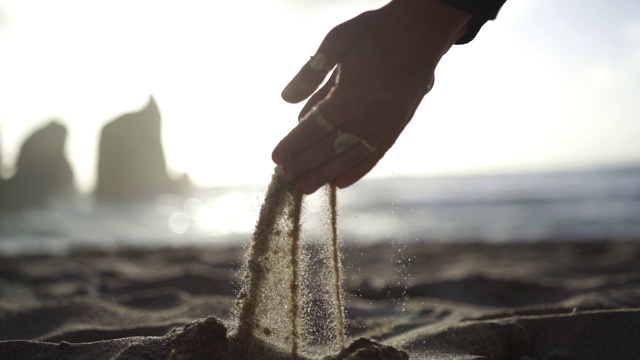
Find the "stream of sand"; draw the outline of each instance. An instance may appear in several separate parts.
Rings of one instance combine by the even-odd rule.
[[[302,194],[283,183],[275,174],[268,188],[246,256],[242,288],[237,298],[236,309],[237,326],[236,334],[241,337],[255,337],[291,352],[292,359],[304,354],[313,356],[317,352],[325,353],[329,350],[337,352],[345,348],[344,316],[340,257],[337,220],[337,191],[334,185],[326,185],[326,210],[329,220],[327,226],[327,241],[315,250],[307,249],[305,242],[301,241],[302,212],[304,207]]]

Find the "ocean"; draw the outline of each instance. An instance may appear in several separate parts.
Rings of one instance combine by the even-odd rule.
[[[547,241],[572,239],[586,241],[604,239],[640,240],[640,167],[575,171],[502,175],[439,177],[397,177],[366,179],[338,193],[340,235],[345,243],[370,244],[383,241],[402,243],[418,241],[439,242],[466,241],[497,242],[526,241]],[[127,204],[107,204],[97,202],[89,195],[57,200],[45,207],[25,211],[0,214],[0,254],[33,254],[64,253],[78,249],[112,250],[122,247],[228,246],[246,243],[250,239],[267,183],[261,185],[195,189],[190,197],[162,196],[151,201]],[[305,199],[304,235],[313,242],[322,239],[326,222],[322,191]]]

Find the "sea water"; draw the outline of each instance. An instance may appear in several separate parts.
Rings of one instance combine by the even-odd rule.
[[[422,241],[477,241],[492,242],[573,239],[586,241],[600,239],[640,240],[640,167],[582,171],[509,175],[441,177],[392,177],[363,180],[353,186],[338,193],[340,234],[343,242],[365,244],[383,241],[405,242]],[[63,253],[77,248],[109,250],[124,246],[146,247],[189,246],[232,246],[248,241],[254,228],[267,184],[195,189],[189,197],[161,196],[150,201],[121,204],[99,203],[88,194],[54,201],[47,206],[16,212],[0,213],[0,254],[37,253]],[[312,240],[321,236],[324,223],[320,197],[315,195],[305,199],[303,232]]]

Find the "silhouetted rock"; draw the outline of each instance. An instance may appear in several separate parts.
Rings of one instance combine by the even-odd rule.
[[[104,126],[100,136],[96,197],[102,200],[121,201],[149,198],[160,194],[173,193],[184,193],[189,187],[189,181],[185,174],[181,180],[177,181],[170,178],[167,173],[165,159],[161,142],[161,116],[155,100],[151,97],[145,108],[138,112],[123,115]]]
[[[41,205],[53,197],[75,192],[73,171],[64,154],[67,130],[64,126],[56,122],[52,122],[46,126],[34,132],[23,144],[17,161],[15,175],[0,185],[0,208],[6,210]]]

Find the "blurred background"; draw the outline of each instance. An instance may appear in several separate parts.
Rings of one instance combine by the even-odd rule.
[[[70,246],[128,244],[235,243],[250,235],[264,189],[272,174],[271,149],[294,126],[300,106],[283,103],[278,94],[332,27],[364,11],[380,7],[388,1],[333,1],[289,0],[218,2],[196,1],[162,1],[0,0],[0,165],[5,184],[17,176],[20,150],[36,130],[46,128],[62,137],[61,154],[70,169],[61,176],[62,189],[70,181],[78,194],[19,209],[5,210],[0,217],[0,252],[65,250]],[[436,84],[392,150],[361,183],[342,192],[343,232],[346,241],[480,240],[493,241],[610,237],[637,238],[640,233],[640,78],[640,3],[621,0],[595,1],[510,0],[503,8],[497,21],[488,23],[472,43],[454,47],[437,68]],[[149,119],[162,142],[151,146],[163,155],[153,165],[168,171],[167,195],[123,204],[97,201],[100,137],[106,125],[124,117]],[[34,191],[3,190],[21,199]],[[37,180],[47,180],[47,175],[31,174]]]

